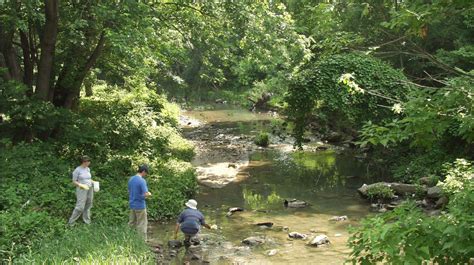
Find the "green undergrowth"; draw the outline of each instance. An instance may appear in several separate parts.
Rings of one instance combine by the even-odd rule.
[[[11,261],[24,254],[45,247],[44,242],[53,242],[64,236],[63,244],[68,247],[73,235],[64,234],[66,223],[75,205],[75,189],[71,182],[71,173],[79,164],[78,158],[83,154],[92,157],[91,172],[93,179],[100,182],[101,191],[94,194],[94,204],[92,210],[92,223],[103,223],[102,231],[128,222],[128,197],[127,184],[129,177],[135,174],[138,165],[145,163],[150,166],[150,173],[146,178],[149,189],[153,195],[147,202],[149,218],[159,219],[174,218],[186,200],[194,196],[197,185],[194,169],[189,162],[194,155],[193,146],[181,137],[178,127],[178,107],[142,85],[130,87],[128,92],[105,86],[94,87],[94,97],[83,98],[77,112],[63,111],[57,116],[42,112],[36,109],[31,113],[18,114],[6,112],[8,119],[2,126],[11,134],[1,135],[0,152],[0,224],[0,262]],[[47,126],[58,125],[52,136],[43,141],[37,138],[30,141],[19,141],[15,138],[16,130],[25,119],[14,115],[27,115],[32,121],[31,132],[46,131]],[[114,230],[116,240],[103,249],[97,248],[98,252],[124,248],[124,255],[128,255],[127,245],[119,246],[121,234],[118,230]],[[80,240],[93,242],[95,235],[90,231]],[[104,264],[121,263],[119,255],[116,263],[105,254]],[[141,256],[130,256],[134,261]]]

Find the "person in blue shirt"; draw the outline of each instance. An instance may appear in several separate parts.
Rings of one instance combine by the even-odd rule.
[[[146,204],[145,199],[152,195],[148,190],[147,184],[144,178],[148,173],[148,165],[142,165],[138,167],[138,171],[136,175],[131,177],[128,182],[129,202],[130,211],[129,218],[129,226],[136,229],[144,238],[147,242],[147,223],[148,225],[147,217]]]
[[[195,237],[200,230],[201,225],[209,229],[212,229],[207,223],[206,225],[205,219],[203,215],[197,208],[197,202],[192,199],[185,203],[186,209],[182,211],[178,218],[175,230],[175,238],[176,240],[179,229],[184,233],[185,237],[184,241],[185,245],[189,246],[193,237]]]

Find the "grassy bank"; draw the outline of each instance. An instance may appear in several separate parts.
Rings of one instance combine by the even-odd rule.
[[[73,262],[72,258],[77,257],[84,263],[93,259],[109,264],[124,261],[145,261],[149,257],[145,253],[145,245],[137,242],[137,238],[122,226],[128,220],[128,203],[127,180],[134,174],[138,164],[147,163],[151,170],[146,180],[153,196],[148,202],[149,218],[174,218],[181,208],[184,201],[193,196],[197,185],[194,170],[189,162],[193,155],[193,148],[180,134],[177,121],[179,110],[177,106],[169,103],[162,97],[141,84],[122,91],[106,86],[94,87],[94,97],[83,98],[77,112],[53,111],[45,103],[13,101],[0,137],[0,169],[0,195],[0,262],[27,262],[50,261],[54,263]],[[91,171],[93,179],[101,182],[101,192],[95,193],[92,214],[93,227],[82,226],[68,230],[66,222],[74,207],[75,201],[74,187],[71,182],[71,172],[79,164],[78,159],[84,153],[92,158]],[[23,127],[27,119],[30,130],[38,135],[54,127],[53,136],[43,140],[39,136],[27,141],[16,138],[20,133],[17,128]],[[91,243],[83,246],[77,242]]]
[[[150,249],[138,234],[124,225],[113,226],[93,224],[94,225],[82,225],[71,228],[67,230],[60,236],[44,240],[39,248],[32,248],[20,256],[15,261],[19,264],[152,264],[154,260],[153,254]]]

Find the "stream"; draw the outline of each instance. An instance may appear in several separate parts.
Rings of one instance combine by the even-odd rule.
[[[174,222],[152,223],[149,229],[150,237],[155,244],[162,244],[164,248],[160,263],[167,264],[343,264],[351,250],[345,245],[349,236],[348,227],[356,224],[369,213],[369,204],[358,196],[356,189],[364,183],[375,181],[367,179],[367,167],[349,150],[319,142],[316,138],[306,145],[309,151],[296,151],[292,149],[292,139],[274,129],[283,122],[273,113],[254,113],[238,108],[223,107],[213,110],[199,110],[184,112],[183,134],[196,145],[197,155],[192,163],[196,166],[200,185],[196,198],[198,206],[205,216],[207,224],[216,225],[217,229],[210,230],[203,228],[200,234],[201,244],[188,253],[183,247],[176,252],[169,252],[166,243],[173,238]],[[273,131],[269,148],[258,148],[252,141],[253,137],[261,131]],[[328,246],[314,247],[307,244],[310,239],[319,234],[328,235],[330,242]],[[285,208],[283,201],[292,198],[308,202],[310,206],[303,208]],[[264,239],[266,243],[256,246],[246,246],[242,242],[246,237],[257,236]],[[288,232],[297,232],[307,235],[308,239],[290,239]],[[235,213],[230,216],[226,215],[230,207],[242,207],[244,211]],[[333,216],[347,216],[349,220],[339,221],[329,221]],[[255,225],[264,222],[270,222],[274,225],[270,228]]]

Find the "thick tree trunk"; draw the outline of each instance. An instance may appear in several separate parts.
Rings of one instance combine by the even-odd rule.
[[[57,34],[58,28],[58,0],[44,0],[45,6],[45,15],[46,19],[43,33],[41,37],[40,43],[41,53],[39,62],[38,67],[38,73],[36,87],[36,93],[38,97],[43,100],[48,100],[49,91],[51,88],[50,82],[53,65],[54,54],[56,43]]]
[[[19,64],[15,50],[13,47],[13,41],[14,31],[8,31],[0,24],[0,51],[3,55],[3,60],[4,64],[8,70],[8,80],[15,80],[21,83],[22,79],[22,76],[20,64]]]

